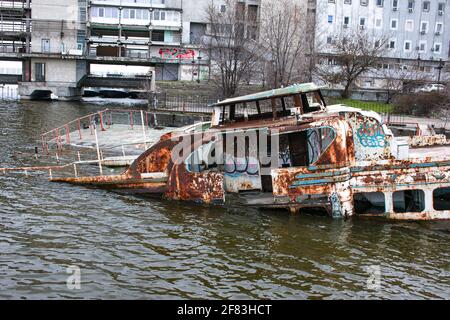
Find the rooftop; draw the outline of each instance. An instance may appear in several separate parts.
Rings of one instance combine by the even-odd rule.
[[[321,89],[313,83],[305,83],[303,84],[296,84],[285,88],[275,89],[257,93],[239,97],[232,98],[224,100],[212,105],[213,107],[218,106],[232,105],[242,103],[251,102],[259,100],[263,100],[275,98],[279,98],[292,95],[313,92]]]

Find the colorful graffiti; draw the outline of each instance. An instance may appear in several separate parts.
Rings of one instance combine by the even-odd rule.
[[[258,159],[252,157],[236,158],[230,156],[226,156],[224,169],[227,175],[234,175],[247,174],[251,176],[255,175],[259,176],[259,164]]]
[[[166,59],[194,59],[195,57],[195,51],[191,49],[187,49],[169,48],[161,48],[159,51],[161,58]]]
[[[368,121],[363,123],[362,123],[357,132],[357,136],[362,146],[368,148],[384,148],[386,145],[386,138],[381,124],[376,122],[372,123]]]

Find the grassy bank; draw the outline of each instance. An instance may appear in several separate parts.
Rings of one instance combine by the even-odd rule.
[[[366,110],[374,111],[380,113],[390,113],[394,110],[394,105],[377,102],[369,102],[346,99],[333,98],[331,99],[327,99],[329,100],[329,104],[344,104],[348,106],[361,109]]]

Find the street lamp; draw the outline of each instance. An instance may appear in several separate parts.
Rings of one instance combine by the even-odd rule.
[[[441,72],[444,66],[444,64],[442,60],[442,57],[439,61],[439,66],[437,67],[438,71],[438,83],[440,83],[441,77]]]
[[[195,63],[195,59],[193,59],[192,62],[192,81],[194,81],[194,71]]]
[[[197,82],[200,83],[200,77],[201,67],[201,63],[202,57],[200,56],[198,56],[198,78]]]

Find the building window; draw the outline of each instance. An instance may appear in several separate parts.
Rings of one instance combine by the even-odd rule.
[[[422,21],[421,23],[421,27],[420,30],[421,34],[425,34],[428,33],[428,22],[426,21]]]
[[[354,194],[354,199],[353,197],[355,214],[360,215],[369,214],[374,215],[384,214],[386,211],[386,204],[385,197],[384,193],[380,192],[368,192],[366,193],[358,193]]]
[[[414,27],[414,21],[412,20],[406,20],[405,25],[405,30],[408,31],[413,31]]]
[[[408,0],[408,10],[409,12],[413,12],[414,6],[414,0]]]
[[[41,42],[41,52],[44,53],[49,53],[50,51],[50,39],[42,39]]]
[[[221,5],[220,8],[220,13],[225,13],[227,9],[227,6],[225,5]]]
[[[438,3],[438,13],[439,15],[443,15],[443,13],[445,9],[445,3]]]
[[[435,43],[434,46],[434,52],[435,54],[439,54],[441,53],[441,49],[442,47],[441,43]]]
[[[105,15],[105,8],[98,8],[98,17],[104,17]]]
[[[430,1],[424,1],[423,4],[423,11],[425,12],[429,12],[430,10]]]
[[[328,15],[328,23],[333,23],[333,15]]]
[[[412,42],[410,40],[406,40],[404,43],[404,51],[406,52],[410,52],[412,48]]]
[[[360,17],[359,23],[360,27],[364,27],[365,25],[366,18],[364,17]]]
[[[157,42],[164,42],[164,35],[165,35],[164,31],[156,30],[152,32],[152,35],[151,40]]]
[[[335,0],[328,0],[329,3],[335,3]]]
[[[391,19],[391,30],[397,30],[398,28],[398,19]]]
[[[383,7],[384,1],[385,0],[376,0],[376,5],[379,7]]]
[[[393,9],[397,9],[398,7],[398,0],[392,0],[392,5]]]
[[[344,24],[343,22],[344,26],[348,26],[350,23],[350,17],[346,16],[345,18],[344,16]]]
[[[378,28],[382,28],[382,20],[381,18],[377,18],[375,21],[375,27]]]
[[[450,188],[448,187],[446,188],[441,188],[434,190],[433,195],[433,206],[435,210],[439,211],[443,211],[450,210]]]
[[[45,63],[35,63],[35,81],[39,81],[41,82],[46,81],[45,78],[46,71],[45,68]]]
[[[327,44],[332,44],[332,38],[333,37],[329,36],[327,38]]]
[[[360,5],[365,6],[369,5],[368,4],[368,0],[360,0]]]
[[[424,52],[427,50],[427,42],[425,41],[420,41],[419,44],[419,51],[423,53]]]
[[[389,49],[395,49],[396,47],[396,41],[397,40],[393,39],[389,41]]]
[[[425,195],[424,191],[420,190],[407,190],[403,191],[393,192],[393,204],[394,212],[397,213],[422,212],[425,208]]]
[[[349,6],[352,2],[352,0],[344,0],[344,4],[349,4]]]
[[[437,22],[436,25],[435,31],[436,35],[439,35],[443,33],[443,23],[441,22]]]

